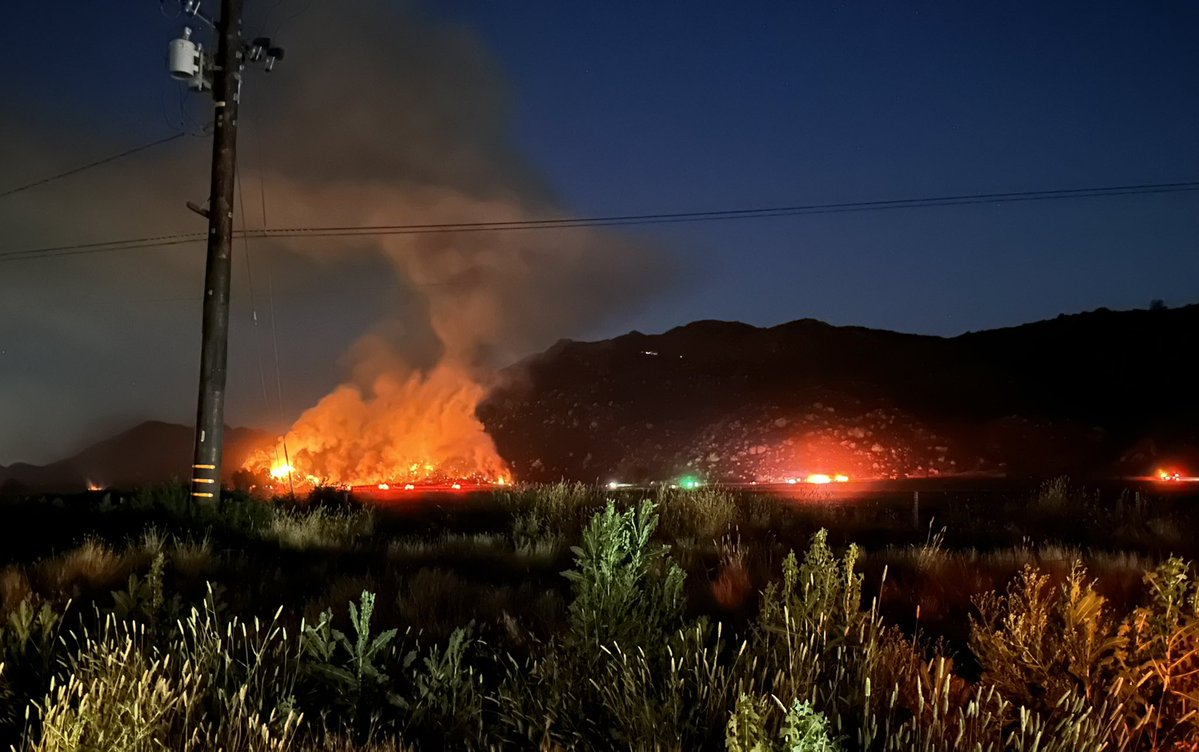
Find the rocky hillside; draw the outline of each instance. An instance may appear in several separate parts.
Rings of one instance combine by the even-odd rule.
[[[509,369],[478,414],[519,478],[641,481],[695,474],[710,479],[777,481],[814,473],[845,473],[855,477],[895,477],[974,473],[1017,475],[1147,473],[1155,462],[1179,459],[1198,445],[1199,397],[1190,354],[1199,350],[1199,304],[1177,309],[1114,312],[1105,309],[1016,327],[945,338],[910,335],[801,320],[770,328],[703,320],[655,336],[634,332],[611,340],[589,343],[566,341]]]

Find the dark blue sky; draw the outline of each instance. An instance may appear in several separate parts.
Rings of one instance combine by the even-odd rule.
[[[871,2],[539,4],[535,13],[513,13],[511,3],[447,4],[449,15],[478,27],[503,63],[516,91],[516,134],[568,201],[585,213],[700,209],[1187,180],[1199,175],[1199,10],[1195,3]],[[940,334],[1013,323],[1085,308],[1140,306],[1157,297],[1181,304],[1199,298],[1199,197],[1187,196],[1108,199],[693,225],[668,233],[696,275],[689,286],[655,308],[658,325],[702,315],[769,323],[806,315],[842,322]]]
[[[1194,2],[708,2],[491,2],[418,3],[429,14],[467,26],[480,36],[509,84],[514,138],[570,209],[582,214],[713,209],[1185,180],[1199,177],[1199,10]],[[1155,297],[1179,304],[1199,298],[1199,197],[1190,194],[699,224],[657,230],[689,275],[632,323],[651,331],[699,317],[738,318],[764,324],[811,315],[839,322],[944,334],[1023,321],[1084,308],[1138,306]],[[151,0],[119,8],[91,3],[24,3],[10,10],[2,61],[20,95],[42,113],[128,138],[164,131],[164,109],[172,113],[174,88],[161,74],[161,44],[172,28]],[[327,15],[336,6],[320,0],[250,0],[248,30],[270,26],[285,43],[291,16]],[[291,75],[304,75],[304,49],[291,49]]]
[[[316,173],[365,192],[390,170],[402,181],[425,169],[429,181],[494,201],[509,178],[517,196],[553,195],[565,212],[583,215],[684,211],[1197,180],[1199,167],[1199,5],[1193,2],[551,2],[358,2],[358,21],[342,24],[344,3],[321,0],[248,0],[247,33],[273,32],[289,55],[276,74],[247,76],[243,162],[252,178],[262,149],[276,222],[334,223],[342,216],[292,185]],[[764,326],[803,317],[932,334],[953,334],[1101,307],[1143,307],[1156,297],[1177,305],[1199,300],[1199,193],[1188,193],[655,226],[624,233],[672,271],[614,297],[606,316],[574,316],[519,342],[610,336],[632,328],[653,332],[700,318],[739,319]],[[194,249],[85,256],[0,266],[0,413],[21,408],[24,437],[0,436],[0,462],[47,457],[67,441],[138,416],[186,420],[191,411],[200,283]],[[208,120],[203,99],[182,95],[162,70],[164,46],[181,24],[164,17],[156,0],[115,4],[21,2],[7,9],[0,44],[8,104],[0,118],[0,190]],[[0,250],[197,229],[197,218],[180,208],[183,197],[204,198],[209,141],[187,137],[160,149],[0,202]],[[279,298],[280,361],[293,381],[284,411],[293,415],[345,376],[344,353],[407,289],[375,255],[310,257],[271,247],[258,263],[273,266]],[[265,420],[242,394],[258,389],[244,280],[237,278],[230,420],[261,425]],[[394,99],[402,103],[381,111],[399,149],[414,132],[441,138],[426,164],[411,154],[357,171],[342,166],[379,156],[361,144],[379,129],[359,112]],[[308,81],[337,92],[336,102],[302,101]],[[69,375],[82,352],[97,369],[85,385]],[[371,220],[419,221],[424,215],[392,210]],[[406,84],[429,70],[436,92]],[[359,135],[354,145],[340,143],[341,128]],[[289,146],[312,158],[288,164]],[[487,189],[469,189],[481,174]]]

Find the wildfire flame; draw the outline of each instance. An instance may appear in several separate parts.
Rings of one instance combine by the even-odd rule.
[[[509,471],[474,412],[485,390],[469,376],[467,369],[444,362],[427,373],[385,374],[377,378],[369,390],[344,384],[301,415],[276,448],[257,452],[245,465],[252,472],[311,485],[374,486],[381,490],[434,481],[495,482],[499,486],[510,482]],[[279,461],[285,445],[290,462]]]
[[[801,477],[790,477],[785,479],[785,483],[789,485],[795,485],[801,483],[819,485],[824,485],[834,483],[844,483],[849,481],[849,476],[841,473],[834,474],[816,473]]]
[[[807,475],[802,482],[809,484],[823,485],[834,483],[844,483],[850,481],[847,475],[838,473],[833,475],[822,473]]]

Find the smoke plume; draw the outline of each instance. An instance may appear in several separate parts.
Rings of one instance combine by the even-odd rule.
[[[474,412],[498,368],[566,336],[580,336],[615,312],[622,312],[662,284],[667,270],[655,249],[630,237],[586,229],[548,231],[452,232],[345,238],[304,238],[252,241],[258,310],[263,310],[267,283],[278,312],[284,398],[275,389],[267,334],[247,335],[246,280],[235,278],[234,337],[230,351],[229,422],[272,423],[283,405],[339,369],[343,382],[305,411],[285,435],[296,472],[338,482],[371,481],[432,467],[446,474],[492,476],[504,469]],[[316,2],[298,14],[272,11],[246,18],[246,35],[269,34],[288,51],[285,60],[269,75],[248,69],[242,93],[239,228],[428,224],[539,219],[568,215],[511,134],[511,93],[497,63],[473,31],[430,15],[411,3]],[[172,365],[151,367],[139,387],[126,387],[114,368],[106,399],[72,406],[72,415],[112,416],[153,405],[172,404],[171,417],[192,415],[202,253],[138,252],[63,278],[67,296],[103,289],[105,298],[177,300],[169,317],[114,314],[112,324],[68,307],[35,325],[64,340],[88,343],[140,331],[116,357],[150,357]],[[74,193],[68,188],[46,201],[34,195],[4,207],[9,248],[52,241],[148,235],[201,229],[181,205],[206,195],[207,140],[196,138],[139,156]],[[35,324],[22,286],[17,282],[1,306],[25,337]],[[38,158],[32,135],[13,138],[33,164],[50,154],[48,136]],[[185,119],[210,119],[194,96],[183,109]],[[265,376],[256,372],[253,353],[268,352]],[[330,363],[338,347],[344,352],[337,367]],[[73,221],[62,223],[66,203]]]
[[[497,477],[504,468],[474,412],[494,368],[594,322],[658,284],[662,269],[651,249],[613,235],[578,229],[549,231],[445,232],[383,236],[369,245],[387,260],[402,287],[421,299],[426,336],[413,339],[409,326],[394,318],[383,321],[352,351],[353,378],[304,413],[286,436],[297,472],[340,482],[373,482],[431,475]],[[473,34],[456,27],[414,21],[412,14],[388,13],[358,2],[337,6],[342,29],[334,36],[316,15],[288,43],[321,60],[266,97],[283,130],[264,158],[269,195],[287,198],[271,224],[303,225],[310,216],[339,225],[413,224],[431,225],[481,221],[515,221],[563,215],[551,192],[518,153],[509,134],[508,94],[495,66]],[[331,252],[321,240],[295,244],[295,251],[325,256]]]

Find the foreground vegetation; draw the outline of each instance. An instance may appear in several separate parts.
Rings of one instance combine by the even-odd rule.
[[[563,485],[387,509],[363,508],[335,494],[299,502],[234,499],[215,509],[191,509],[181,489],[161,488],[130,496],[7,501],[0,593],[0,745],[23,750],[347,750],[450,749],[825,750],[1199,750],[1199,588],[1186,529],[1195,523],[1190,509],[1126,494],[1107,499],[1059,480],[1005,501],[952,498],[914,510],[899,506],[740,496],[712,489],[609,498],[597,488]]]

